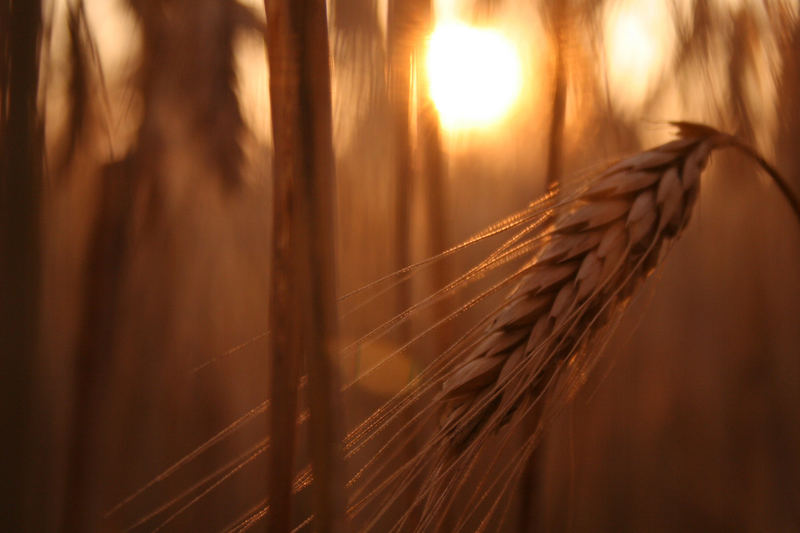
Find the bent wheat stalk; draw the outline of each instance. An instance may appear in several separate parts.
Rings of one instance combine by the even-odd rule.
[[[546,239],[533,258],[522,268],[520,281],[507,297],[502,310],[481,334],[481,340],[465,353],[457,355],[462,361],[444,382],[439,402],[444,413],[443,428],[455,450],[463,449],[489,421],[502,426],[520,405],[538,398],[551,377],[585,349],[595,336],[625,304],[638,285],[657,265],[663,245],[680,234],[689,220],[698,191],[700,174],[712,149],[723,140],[717,133],[709,133],[685,138],[639,154],[615,164],[592,181],[574,202],[555,214]]]
[[[774,179],[800,221],[800,205],[783,178],[754,151],[731,136],[699,124],[677,123],[680,139],[621,160],[587,181],[575,195],[553,208],[548,225],[536,232],[530,260],[512,276],[518,281],[499,308],[467,339],[459,339],[459,348],[448,356],[448,368],[439,374],[441,389],[433,402],[440,415],[439,429],[405,473],[396,472],[399,485],[408,485],[426,464],[429,471],[414,504],[424,509],[416,530],[435,529],[475,466],[475,458],[489,437],[511,422],[515,427],[523,416],[535,416],[534,435],[526,435],[524,447],[510,467],[510,477],[517,476],[533,448],[544,421],[580,384],[608,333],[644,279],[652,273],[670,245],[688,225],[699,191],[700,177],[712,150],[731,146],[749,155]],[[476,488],[472,485],[470,502],[456,529],[465,527],[470,516],[498,482],[486,479],[486,473]],[[490,515],[509,485],[507,481],[491,506]],[[408,511],[399,524],[409,520]]]
[[[665,245],[680,235],[688,222],[699,190],[700,176],[712,149],[734,145],[752,156],[773,176],[799,216],[797,204],[783,181],[758,155],[732,137],[707,127],[688,123],[678,123],[682,138],[618,162],[603,172],[569,205],[555,214],[546,239],[536,254],[520,271],[523,277],[507,297],[502,310],[481,333],[479,342],[465,352],[457,355],[462,361],[445,380],[438,400],[444,415],[443,427],[454,449],[464,448],[487,422],[498,426],[504,424],[521,405],[535,400],[553,375],[588,350],[595,337],[625,306],[638,286],[658,265]]]

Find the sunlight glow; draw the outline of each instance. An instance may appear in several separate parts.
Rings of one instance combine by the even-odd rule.
[[[430,84],[431,97],[438,111],[442,125],[448,130],[484,127],[496,122],[506,115],[519,95],[522,83],[521,65],[517,51],[512,43],[497,31],[472,27],[462,24],[449,23],[437,26],[430,38],[427,57],[427,67]]]
[[[612,33],[611,52],[615,68],[634,85],[638,85],[646,79],[646,74],[650,72],[650,67],[653,63],[657,53],[656,44],[646,29],[645,23],[634,13],[627,12],[619,15],[614,22]]]
[[[630,110],[642,103],[667,64],[674,39],[669,22],[670,14],[664,2],[649,3],[645,6],[639,3],[630,1],[615,5],[606,15],[606,36],[609,65],[609,80],[612,90],[623,108]]]

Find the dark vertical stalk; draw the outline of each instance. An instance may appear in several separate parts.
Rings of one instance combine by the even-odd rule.
[[[273,368],[272,414],[271,506],[270,531],[278,532],[291,530],[291,489],[298,368],[304,355],[308,371],[311,415],[310,426],[315,524],[317,531],[338,532],[345,530],[343,471],[337,369],[335,365],[337,325],[334,260],[334,165],[332,141],[330,77],[326,6],[325,0],[265,0],[269,27],[267,42],[270,72],[270,86],[274,147],[274,228],[271,313]]]
[[[61,527],[65,532],[79,532],[94,527],[91,508],[90,466],[97,455],[94,445],[99,425],[97,421],[100,385],[106,376],[113,335],[118,295],[118,278],[124,264],[128,209],[123,207],[130,201],[129,180],[121,165],[111,165],[102,180],[99,210],[90,235],[84,279],[84,297],[71,382],[73,403],[68,428],[66,475],[62,500],[65,504]],[[68,27],[70,34],[71,68],[70,77],[70,105],[68,111],[68,133],[66,151],[59,162],[57,173],[62,174],[73,158],[84,128],[88,102],[88,81],[86,71],[87,50],[82,35],[85,18],[83,3],[79,2],[68,11]]]
[[[554,13],[555,41],[555,70],[553,80],[553,96],[549,134],[547,166],[546,174],[547,178],[546,182],[549,187],[560,182],[562,169],[563,143],[567,85],[565,71],[563,33],[563,3],[557,2],[553,9]]]
[[[34,373],[37,360],[40,292],[40,208],[42,192],[42,145],[37,110],[39,51],[41,36],[41,3],[37,0],[20,1],[2,0],[0,6],[0,110],[0,346],[2,365],[2,395],[0,413],[3,422],[2,485],[0,492],[4,509],[3,528],[12,531],[27,530],[31,516],[28,499],[32,461],[30,449],[33,444]]]
[[[115,329],[114,318],[119,309],[120,281],[128,255],[127,239],[130,224],[131,202],[135,184],[126,161],[109,166],[105,171],[101,190],[99,211],[93,225],[84,277],[85,287],[82,314],[73,372],[73,405],[69,429],[71,433],[67,453],[67,468],[63,499],[65,504],[62,531],[76,533],[96,527],[96,518],[92,516],[93,505],[92,476],[91,467],[97,456],[96,444],[99,430],[98,405],[102,400],[102,384],[107,377]]]
[[[414,176],[413,172],[411,128],[412,92],[412,69],[419,28],[418,12],[420,0],[389,0],[387,21],[388,75],[389,98],[391,113],[391,129],[394,146],[394,247],[394,268],[401,269],[411,263],[411,204]],[[411,306],[412,284],[406,281],[397,288],[396,313],[402,312]],[[397,332],[401,345],[410,337],[410,321],[403,321]],[[404,456],[408,461],[418,452],[418,443],[413,439],[404,446]],[[412,506],[416,486],[412,484],[403,495],[405,505]],[[406,410],[402,410],[400,420],[401,424],[409,422],[411,414]],[[412,524],[418,521],[418,512],[414,511],[410,520]]]
[[[338,368],[338,310],[336,302],[335,251],[335,169],[332,139],[332,126],[330,58],[326,6],[325,0],[310,0],[304,3],[291,0],[303,40],[303,45],[300,110],[304,110],[303,123],[308,171],[304,176],[302,193],[309,208],[308,214],[310,287],[306,332],[308,344],[305,349],[310,386],[311,432],[312,463],[315,477],[314,496],[317,531],[328,533],[336,533],[345,531],[343,466],[341,444],[342,440]]]
[[[567,0],[554,0],[547,3],[548,16],[551,28],[555,58],[553,77],[551,115],[549,133],[546,175],[546,186],[549,188],[560,183],[562,171],[563,143],[567,85],[565,60],[564,55],[567,6]],[[542,447],[536,447],[527,461],[520,479],[520,500],[519,531],[523,533],[533,533],[537,528],[542,497],[537,481],[541,469],[544,463]],[[524,422],[527,426],[526,435],[533,434],[539,422],[536,416],[531,416]]]
[[[445,182],[445,162],[442,144],[442,134],[438,115],[430,94],[429,76],[425,63],[426,48],[424,39],[418,39],[415,51],[415,62],[417,82],[419,145],[422,153],[422,178],[421,183],[424,193],[421,198],[426,210],[429,253],[432,257],[446,249],[448,228],[447,205],[447,194]],[[437,355],[445,352],[450,342],[452,329],[452,324],[448,322],[437,328],[433,341],[432,354]],[[430,276],[432,291],[438,290],[448,283],[448,267],[446,261],[437,261],[433,266]],[[426,35],[434,30],[433,0],[420,0],[421,25]],[[455,523],[452,505],[448,506],[439,522],[441,530],[448,531],[454,528]],[[433,311],[434,321],[447,315],[447,305],[442,301],[435,305]]]
[[[302,355],[299,304],[295,299],[297,247],[294,231],[296,185],[302,166],[302,154],[296,154],[300,146],[300,133],[297,129],[297,97],[299,81],[297,76],[290,24],[286,7],[276,2],[265,1],[268,23],[268,51],[270,74],[270,91],[274,146],[273,222],[270,307],[271,353],[271,422],[270,431],[272,447],[269,475],[270,506],[269,531],[280,533],[291,531],[291,495],[295,442],[295,420],[297,412],[297,384]]]
[[[414,11],[418,2],[414,0],[390,0],[388,6],[388,30],[389,84],[392,126],[392,133],[394,141],[395,219],[394,250],[395,268],[402,268],[410,264],[410,215],[413,174],[410,124],[412,59],[415,41],[414,28]],[[402,311],[410,306],[411,300],[410,286],[407,282],[399,288],[398,309]]]
[[[10,45],[11,0],[2,0],[0,3],[0,62],[0,91],[2,91],[2,98],[0,98],[0,124],[3,128],[0,143],[5,139],[7,119],[7,103],[8,85],[11,66],[10,51],[9,49]],[[4,152],[0,152],[0,155],[4,156]],[[3,144],[0,144],[1,149]]]
[[[800,47],[800,24],[796,21],[791,31],[787,33],[781,47],[783,68],[780,78],[780,85],[779,116],[785,117],[780,122],[776,149],[778,160],[778,167],[784,170],[785,174],[792,182],[795,188],[800,187],[800,156],[796,149],[796,140],[800,132],[800,102],[796,97],[800,89],[800,57],[796,52]]]
[[[423,155],[423,185],[425,194],[422,195],[427,212],[429,251],[432,255],[445,251],[447,230],[447,204],[445,184],[445,165],[442,146],[441,131],[437,113],[429,93],[429,77],[425,65],[425,42],[419,38],[415,50],[415,62],[418,84],[418,113],[419,139]],[[433,30],[433,8],[431,0],[421,0],[421,24],[426,34]],[[433,268],[431,277],[435,290],[446,285],[448,274],[445,262],[437,261]],[[449,325],[444,325],[438,329],[435,342],[434,353],[441,353],[447,348]],[[436,316],[444,316],[444,306],[438,306]]]

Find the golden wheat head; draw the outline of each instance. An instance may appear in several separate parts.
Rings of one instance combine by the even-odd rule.
[[[575,198],[554,209],[552,221],[532,259],[519,270],[519,283],[507,296],[500,311],[473,342],[458,355],[460,362],[445,379],[438,401],[442,410],[442,426],[455,450],[463,449],[482,430],[493,430],[506,423],[519,407],[535,405],[563,367],[575,363],[576,356],[588,351],[587,347],[626,304],[637,287],[658,265],[664,245],[678,236],[688,223],[698,193],[701,173],[713,148],[729,143],[730,137],[703,126],[680,124],[682,138],[620,161],[589,182]]]

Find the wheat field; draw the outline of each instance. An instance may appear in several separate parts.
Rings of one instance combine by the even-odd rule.
[[[3,434],[2,529],[10,531],[446,531],[795,531],[800,529],[800,277],[800,8],[790,0],[600,0],[0,0],[0,345]],[[463,33],[445,61],[428,62],[429,47]],[[515,54],[517,69],[504,78],[501,58],[487,55],[492,43]],[[495,81],[503,91],[482,94]]]

